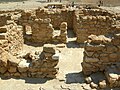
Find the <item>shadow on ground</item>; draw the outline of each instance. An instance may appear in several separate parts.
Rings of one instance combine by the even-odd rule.
[[[13,77],[9,78],[1,76],[0,78],[3,80],[15,79],[16,80],[24,80],[26,82],[24,83],[35,84],[43,84],[47,82],[48,81],[52,80],[53,79],[45,78],[11,78]]]
[[[85,82],[83,73],[81,72],[77,73],[68,73],[66,76],[66,84],[79,83],[81,84]]]
[[[67,48],[80,48],[80,44],[75,41],[70,41],[66,44]]]
[[[44,46],[45,45],[41,43],[37,43],[27,42],[27,41],[23,43],[29,46],[40,47]],[[47,43],[46,42],[46,44],[47,44]]]

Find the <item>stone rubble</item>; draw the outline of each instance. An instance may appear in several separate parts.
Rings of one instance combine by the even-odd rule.
[[[56,67],[59,61],[59,52],[60,54],[59,49],[58,51],[54,45],[53,46],[48,44],[43,47],[43,52],[41,53],[35,52],[34,54],[29,54],[29,57],[24,59],[23,57],[23,60],[20,56],[20,58],[15,58],[17,57],[13,56],[3,49],[1,47],[1,63],[0,70],[1,74],[7,77],[35,77],[46,78],[44,77],[49,78],[56,78],[56,75],[58,71],[58,68]],[[33,57],[39,57],[38,58],[34,58],[33,60]],[[31,59],[31,61],[28,60]],[[33,56],[32,58],[31,55]]]
[[[116,63],[115,65],[109,66],[105,69],[105,74],[110,85],[110,87],[120,87],[120,63]]]

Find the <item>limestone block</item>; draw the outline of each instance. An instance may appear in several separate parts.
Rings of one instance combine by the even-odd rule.
[[[116,46],[112,45],[106,45],[106,51],[104,52],[109,53],[114,53],[118,51],[118,48]]]
[[[91,82],[90,85],[92,89],[97,88],[99,86],[93,82]]]
[[[7,62],[9,57],[8,54],[4,49],[0,48],[0,61],[1,65],[6,67],[7,66]]]
[[[60,57],[59,53],[57,53],[53,55],[52,58],[54,60],[59,60],[59,55]]]
[[[116,63],[116,64],[109,66],[105,69],[105,74],[110,85],[110,87],[120,87],[120,79],[119,81],[120,77],[120,70],[116,67],[118,66],[116,65],[120,63]]]
[[[106,47],[103,45],[87,45],[85,48],[86,51],[93,51],[91,52],[95,51],[99,51],[104,49]]]
[[[8,60],[10,64],[10,65],[15,66],[17,66],[20,62],[21,60],[16,58],[16,57],[11,55],[10,53],[9,56]]]
[[[10,66],[8,70],[10,73],[14,73],[17,72],[17,68],[12,66]]]
[[[87,58],[89,57],[85,58],[85,62],[90,63],[92,63],[99,62],[99,59],[97,58]]]
[[[2,74],[6,72],[7,70],[7,68],[5,67],[0,67],[0,73],[2,73]]]
[[[55,46],[50,44],[45,44],[43,48],[43,52],[51,53],[55,54]]]
[[[23,59],[22,59],[18,66],[18,71],[21,72],[26,72],[28,70],[30,63],[27,63],[27,61]]]
[[[99,87],[102,89],[106,88],[107,86],[106,82],[107,81],[103,80],[99,82]]]
[[[13,74],[15,75],[13,76],[17,77],[20,77],[22,75],[18,72],[17,72]]]

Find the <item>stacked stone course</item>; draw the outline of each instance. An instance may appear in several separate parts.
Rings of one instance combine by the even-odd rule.
[[[0,17],[0,26],[3,26],[7,24],[7,17],[3,14],[1,14]]]
[[[120,51],[120,47],[119,49],[120,41],[120,34],[115,34],[113,37],[109,38],[108,38],[104,36],[98,36],[98,37],[94,35],[89,36],[89,38],[88,42],[85,47],[84,55],[84,59],[82,63],[83,71],[85,75],[89,75],[93,73],[93,72],[104,71],[105,71],[105,74],[111,87],[119,87],[119,77],[120,73],[119,66],[118,66],[120,62],[120,55],[119,57]],[[118,75],[118,78],[114,78],[114,74],[113,77],[111,77],[112,73],[114,73],[117,77]],[[113,79],[114,81],[114,82],[112,81]]]
[[[74,10],[66,9],[68,8],[62,9],[48,9],[40,8],[42,9],[38,9],[37,8],[36,13],[37,18],[43,18],[41,19],[50,18],[51,19],[51,23],[55,29],[59,29],[59,25],[60,26],[62,22],[67,22],[68,26],[69,29],[73,29],[73,20]]]
[[[77,38],[77,42],[82,43],[84,43],[87,39],[88,36],[92,34],[97,35],[104,35],[111,32],[111,28],[113,23],[114,23],[114,21],[111,17],[114,15],[112,14],[111,14],[106,11],[98,9],[82,9],[77,12],[76,13],[74,16],[74,21],[73,28],[74,26],[74,31],[76,34]]]
[[[63,23],[62,22],[60,26],[61,34],[60,32],[61,42],[66,43],[67,43],[67,24],[68,23],[64,22]]]
[[[32,32],[32,42],[43,43],[50,42],[52,39],[54,29],[52,25],[51,23],[50,25],[51,19],[47,18],[49,19],[35,19],[35,21],[33,21],[33,25],[31,26]]]

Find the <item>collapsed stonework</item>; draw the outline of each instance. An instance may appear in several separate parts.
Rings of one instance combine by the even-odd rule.
[[[0,63],[1,61],[0,65],[1,64],[0,68],[0,72],[3,76],[10,77],[31,77],[48,78],[55,78],[58,70],[58,68],[56,68],[57,63],[58,65],[59,59],[59,52],[60,54],[59,50],[56,49],[54,45],[50,46],[52,45],[45,45],[42,52],[38,52],[38,51],[31,53],[27,53],[26,55],[22,56],[20,56],[17,58],[13,56],[4,50],[5,49],[0,48],[1,55],[0,53],[1,58]]]
[[[24,42],[23,37],[23,31],[22,26],[17,25],[11,18],[7,18],[9,17],[7,16],[3,14],[3,15],[0,16],[0,22],[1,20],[0,27],[0,46],[13,55],[17,54],[19,50],[20,51],[21,50]]]

